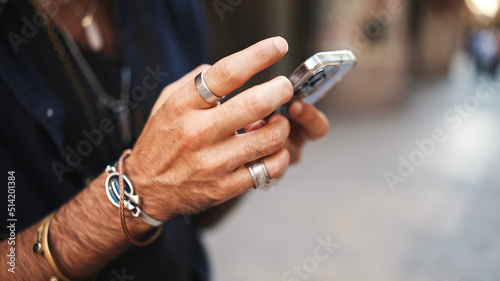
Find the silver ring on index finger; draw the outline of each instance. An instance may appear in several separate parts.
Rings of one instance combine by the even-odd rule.
[[[213,94],[206,84],[204,78],[204,73],[207,71],[205,70],[198,74],[195,78],[194,82],[197,90],[202,97],[209,103],[213,105],[218,105],[221,99],[225,98],[224,97],[220,97]]]

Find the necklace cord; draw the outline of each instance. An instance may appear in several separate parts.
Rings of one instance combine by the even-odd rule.
[[[35,7],[36,12],[39,13],[43,20],[43,28],[47,34],[53,48],[56,53],[58,58],[66,72],[67,75],[74,89],[82,103],[86,114],[93,128],[98,128],[97,118],[95,113],[93,111],[90,100],[85,91],[83,85],[76,72],[74,67],[72,67],[72,64],[68,54],[65,49],[62,43],[59,39],[54,26],[45,10],[41,5],[40,1],[36,0],[30,0],[31,4]]]

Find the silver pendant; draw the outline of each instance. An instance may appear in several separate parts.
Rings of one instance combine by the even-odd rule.
[[[93,18],[93,15],[89,14],[86,14],[83,18],[81,22],[82,28],[83,26],[84,33],[87,39],[89,46],[94,52],[98,52],[102,50],[104,46],[104,42],[102,34],[99,28]]]

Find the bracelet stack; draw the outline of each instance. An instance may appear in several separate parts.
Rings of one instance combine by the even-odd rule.
[[[64,276],[58,268],[53,258],[49,248],[48,237],[49,229],[51,221],[55,214],[54,212],[44,218],[38,228],[37,233],[37,237],[35,243],[33,247],[33,252],[37,255],[41,255],[43,254],[52,270],[55,276],[50,277],[49,281],[56,281],[60,280],[65,281],[69,281],[69,279]]]
[[[139,208],[140,200],[139,196],[135,194],[133,186],[129,179],[123,173],[123,169],[124,159],[130,155],[131,150],[125,150],[117,164],[118,170],[112,166],[108,166],[106,169],[107,176],[105,184],[105,190],[108,198],[112,204],[119,208],[120,221],[122,226],[123,231],[127,239],[133,244],[137,246],[146,246],[154,242],[159,236],[163,228],[164,221],[156,220]],[[50,277],[49,281],[69,281],[58,268],[50,251],[48,237],[50,224],[56,212],[53,212],[42,219],[41,223],[37,230],[36,239],[33,248],[34,255],[43,255],[45,257],[55,276]],[[149,225],[157,228],[154,234],[145,241],[139,241],[133,238],[128,229],[125,217],[125,209],[129,210],[133,217],[139,218],[144,222]]]
[[[139,208],[140,200],[139,196],[135,194],[133,186],[129,179],[123,174],[124,159],[130,155],[131,151],[130,149],[124,151],[118,162],[117,168],[109,165],[106,169],[107,176],[105,184],[105,190],[108,198],[112,204],[119,208],[120,221],[122,226],[123,231],[127,239],[133,244],[137,246],[147,246],[156,240],[161,232],[164,221],[156,220]],[[132,216],[140,219],[147,224],[153,227],[158,227],[155,233],[145,241],[139,241],[133,238],[128,229],[125,217],[125,209],[127,209],[131,212]]]

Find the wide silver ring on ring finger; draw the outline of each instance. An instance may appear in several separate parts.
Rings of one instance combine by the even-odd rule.
[[[254,189],[264,188],[268,187],[271,183],[271,179],[268,172],[267,167],[266,167],[263,159],[262,158],[255,161],[245,164],[248,169],[253,179],[254,185]]]
[[[206,71],[206,69],[199,74],[195,77],[194,83],[197,90],[202,97],[209,103],[213,105],[218,105],[220,101],[220,100],[224,98],[224,96],[220,97],[213,94],[211,90],[208,87],[204,79],[204,75]]]

